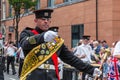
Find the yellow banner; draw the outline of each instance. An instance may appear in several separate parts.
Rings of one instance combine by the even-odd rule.
[[[65,41],[61,38],[57,38],[59,37],[56,38],[51,42],[41,44],[30,51],[24,60],[24,63],[22,68],[22,72],[20,78],[20,80],[26,80],[26,76],[38,67],[43,63],[49,59],[62,45],[64,42]]]

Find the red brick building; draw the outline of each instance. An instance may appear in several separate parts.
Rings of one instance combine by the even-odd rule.
[[[0,21],[1,19],[1,0],[0,2]],[[0,22],[0,34],[1,32],[1,20]]]
[[[76,45],[77,41],[81,38],[82,38],[82,35],[90,35],[92,40],[103,40],[103,39],[107,41],[110,46],[112,42],[113,42],[120,39],[120,32],[119,34],[120,28],[120,0],[38,0],[37,10],[38,9],[47,8],[52,8],[54,9],[54,13],[52,15],[52,21],[51,26],[58,26],[59,28],[59,35],[65,40],[65,44],[70,48],[71,48]],[[10,8],[7,6],[9,5],[7,1],[9,0],[6,0],[6,19],[2,21],[6,27],[6,40],[10,39],[14,41],[15,41],[15,34],[14,32],[10,32],[9,30],[12,25],[12,18],[9,17],[10,13]],[[19,34],[26,26],[33,27],[33,29],[35,25],[34,20],[34,14],[28,13],[26,13],[26,14],[21,20],[19,24]]]

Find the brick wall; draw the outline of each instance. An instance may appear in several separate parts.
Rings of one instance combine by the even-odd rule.
[[[54,9],[54,13],[52,15],[52,21],[51,26],[58,26],[59,28],[59,35],[63,38],[65,39],[65,43],[70,49],[71,47],[71,25],[80,24],[84,24],[84,33],[87,34],[91,35],[91,39],[95,40],[96,38],[96,0],[87,0],[89,1],[81,2],[77,3],[66,6],[61,7],[57,8]],[[120,26],[120,14],[119,16],[120,10],[120,0],[98,0],[98,38],[99,40],[103,40],[103,39],[107,40],[108,44],[111,45],[113,41],[119,40],[120,36],[120,32],[119,34],[120,29],[119,24]],[[19,26],[19,32],[21,32],[26,26],[33,27],[35,26],[34,19],[34,15],[31,14],[31,15],[26,16],[21,19]],[[44,8],[47,6],[46,0],[41,0],[41,7]],[[8,26],[12,24],[12,21],[8,20],[10,21],[6,21],[6,25]],[[62,0],[56,0],[55,4],[57,4],[62,3]]]

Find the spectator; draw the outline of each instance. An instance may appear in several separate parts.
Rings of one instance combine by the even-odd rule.
[[[14,45],[13,47],[14,43],[12,41],[10,42],[9,43],[5,51],[6,51],[7,59],[7,74],[9,74],[9,66],[11,63],[12,70],[12,74],[15,75],[16,74],[14,62],[15,62],[15,53],[17,49]]]

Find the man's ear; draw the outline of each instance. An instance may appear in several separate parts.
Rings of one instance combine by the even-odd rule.
[[[35,24],[37,21],[37,19],[34,19]]]

